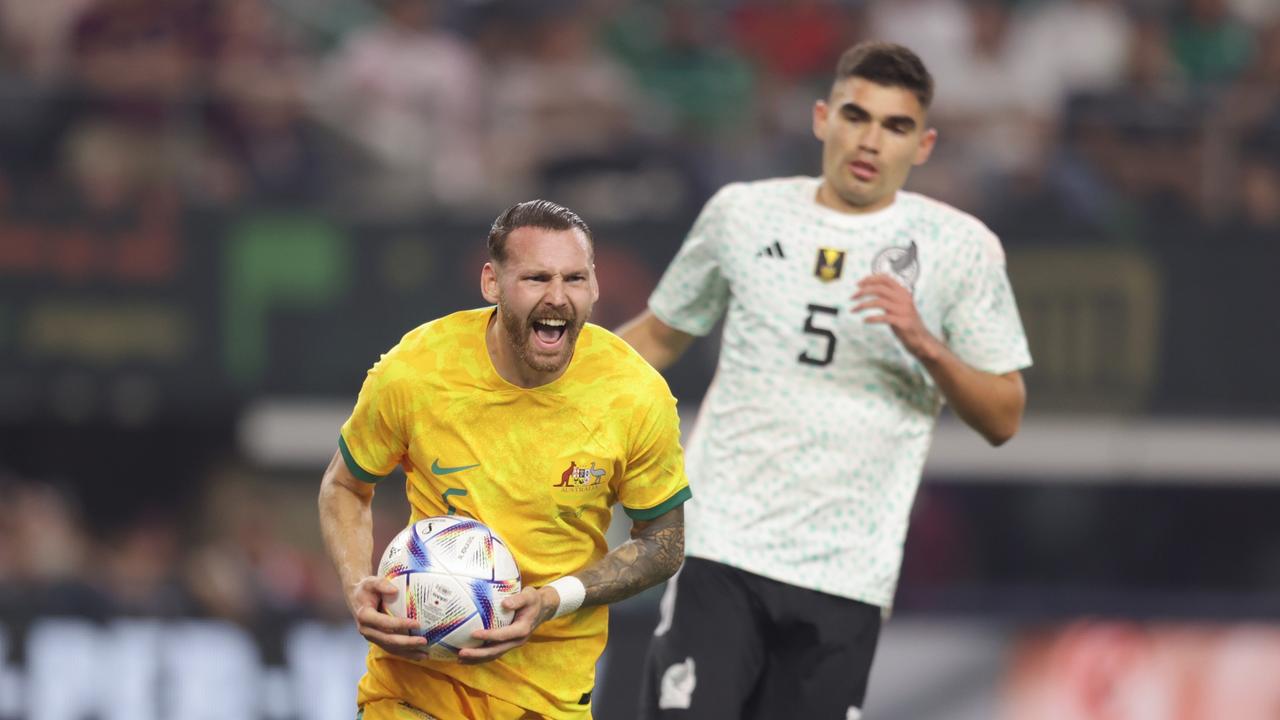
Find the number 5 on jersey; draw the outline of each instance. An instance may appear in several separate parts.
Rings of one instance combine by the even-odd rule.
[[[836,341],[836,336],[831,329],[817,326],[814,321],[820,315],[829,315],[834,319],[837,315],[837,309],[833,307],[814,304],[808,304],[807,309],[808,313],[805,319],[803,331],[808,335],[814,335],[822,339],[822,351],[817,356],[809,354],[809,347],[798,356],[798,361],[802,363],[817,366],[824,366],[830,364],[833,360]]]

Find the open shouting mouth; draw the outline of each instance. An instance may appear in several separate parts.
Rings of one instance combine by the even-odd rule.
[[[560,347],[568,331],[568,321],[560,318],[543,318],[534,320],[531,324],[536,345],[541,349],[552,351]]]

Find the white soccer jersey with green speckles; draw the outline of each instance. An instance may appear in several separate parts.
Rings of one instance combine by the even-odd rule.
[[[890,208],[864,215],[843,214],[816,204],[817,178],[800,177],[728,185],[708,202],[648,303],[657,317],[673,328],[705,336],[727,310],[718,367],[688,445],[686,465],[695,499],[686,505],[686,553],[792,584],[887,607],[892,603],[910,511],[942,398],[929,376],[884,324],[868,324],[852,310],[856,282],[874,270],[891,274],[913,289],[917,307],[928,328],[967,363],[986,372],[1003,373],[1030,366],[1030,357],[997,238],[978,220],[949,206],[914,193],[899,192]]]

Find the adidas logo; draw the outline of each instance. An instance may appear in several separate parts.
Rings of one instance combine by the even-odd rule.
[[[756,253],[755,257],[774,257],[784,259],[786,257],[782,247],[779,241],[775,240],[772,244],[764,246]]]

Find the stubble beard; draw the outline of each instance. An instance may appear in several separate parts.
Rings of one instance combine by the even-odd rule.
[[[571,357],[581,330],[587,319],[577,320],[571,307],[564,313],[542,313],[539,318],[555,317],[566,321],[564,342],[561,351],[550,359],[536,355],[532,349],[533,320],[532,316],[521,318],[510,312],[499,299],[499,314],[512,350],[521,361],[535,371],[545,373],[554,372],[563,368]]]

